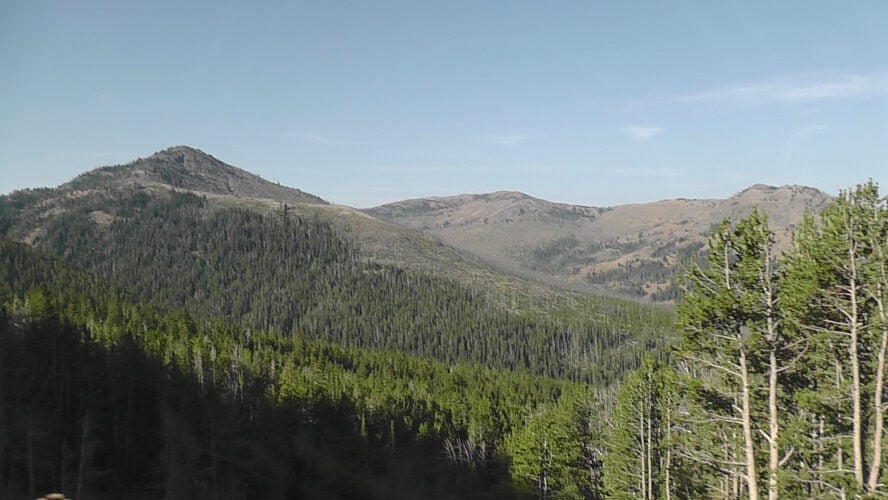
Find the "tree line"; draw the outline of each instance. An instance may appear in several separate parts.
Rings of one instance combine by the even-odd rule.
[[[886,351],[888,342],[888,208],[874,183],[870,182],[844,192],[816,217],[810,214],[795,232],[793,245],[783,253],[777,252],[765,217],[756,211],[742,221],[722,223],[709,241],[707,262],[690,266],[682,285],[683,299],[678,308],[681,339],[667,364],[650,360],[625,378],[615,404],[604,461],[604,489],[613,498],[873,498],[888,495],[885,480]]]
[[[208,492],[233,498],[258,496],[556,498],[873,498],[885,495],[885,359],[888,348],[888,207],[872,182],[841,193],[833,204],[797,227],[791,247],[779,253],[764,215],[755,212],[741,221],[726,221],[713,232],[705,260],[690,263],[680,287],[677,342],[668,352],[622,328],[645,317],[630,306],[607,311],[602,362],[620,345],[634,344],[631,356],[608,366],[609,377],[583,377],[564,369],[589,349],[583,337],[558,336],[582,324],[539,329],[554,318],[498,314],[483,296],[456,284],[366,262],[327,225],[288,214],[206,209],[207,200],[189,195],[135,198],[111,206],[114,223],[49,228],[40,246],[65,257],[65,264],[18,243],[0,241],[0,363],[0,495],[16,496],[58,488],[88,494],[127,490],[137,497],[191,497]],[[274,289],[293,293],[295,310],[289,331],[261,317],[274,318]],[[229,265],[263,271],[234,276],[211,271],[225,262],[218,248],[235,249]],[[243,309],[232,315],[240,285],[263,300],[242,297]],[[204,245],[216,230],[228,246]],[[81,251],[118,251],[93,261]],[[456,330],[464,327],[480,336],[465,340]],[[292,245],[292,267],[279,254]],[[529,346],[500,353],[517,340]],[[228,281],[220,290],[196,285]],[[189,265],[165,270],[182,258]],[[98,274],[70,270],[71,263]],[[429,325],[446,325],[426,336]],[[618,391],[606,383],[621,378]],[[469,319],[485,326],[472,331]]]
[[[445,276],[366,261],[352,243],[329,223],[316,217],[303,217],[282,208],[265,213],[225,206],[192,194],[125,188],[98,194],[93,198],[67,198],[59,210],[65,213],[47,222],[15,211],[17,229],[41,227],[34,245],[80,269],[102,276],[143,300],[186,309],[197,319],[223,318],[260,331],[275,331],[329,341],[342,345],[397,350],[446,362],[468,361],[499,369],[515,370],[586,382],[600,387],[616,381],[625,370],[637,367],[644,352],[664,346],[672,329],[673,316],[669,310],[623,300],[600,298],[585,315],[507,310],[495,296],[502,291],[471,288]],[[106,223],[96,223],[95,213],[106,213]]]
[[[524,373],[492,370],[476,364],[446,364],[386,350],[347,347],[319,340],[263,332],[219,320],[196,320],[186,309],[160,307],[147,303],[93,275],[78,272],[22,244],[0,241],[0,463],[0,496],[15,498],[58,489],[75,498],[192,498],[205,495],[221,498],[454,498],[531,498],[541,491],[579,497],[597,496],[601,445],[598,439],[598,399],[587,385]]]

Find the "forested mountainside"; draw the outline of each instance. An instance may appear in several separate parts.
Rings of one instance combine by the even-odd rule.
[[[388,351],[351,348],[297,336],[264,333],[221,321],[198,321],[181,308],[167,309],[133,301],[134,297],[95,277],[74,271],[24,245],[0,241],[0,497],[33,499],[39,491],[63,490],[73,498],[510,498],[534,497],[539,474],[547,476],[550,488],[573,496],[596,496],[600,451],[599,406],[588,385],[459,363],[448,365]]]
[[[85,498],[170,496],[353,498],[751,498],[875,498],[884,494],[886,440],[884,400],[888,338],[888,209],[873,184],[842,193],[818,218],[808,217],[798,229],[792,246],[780,255],[765,216],[756,211],[741,221],[722,223],[709,240],[707,262],[693,265],[684,280],[685,297],[678,309],[680,340],[666,360],[646,359],[624,378],[617,393],[569,381],[463,363],[445,364],[385,350],[356,348],[193,317],[184,309],[152,306],[95,276],[77,272],[21,243],[0,242],[0,491],[6,498],[63,488]]]
[[[679,292],[672,279],[682,266],[701,252],[710,233],[724,218],[739,219],[756,208],[768,214],[781,246],[789,241],[790,230],[801,222],[806,211],[816,212],[830,201],[830,197],[819,190],[800,186],[773,187],[757,184],[725,200],[695,200],[681,199],[603,208],[555,203],[516,192],[504,192],[436,198],[424,198],[397,202],[366,210],[372,216],[404,225],[437,237],[446,243],[473,253],[498,266],[552,281],[628,295],[672,301]]]
[[[196,498],[657,498],[866,498],[886,495],[885,365],[888,354],[888,208],[872,182],[844,192],[818,213],[806,215],[786,240],[762,210],[712,227],[704,259],[689,260],[677,309],[553,290],[549,304],[536,292],[503,289],[520,281],[471,279],[436,266],[406,267],[375,259],[328,205],[286,201],[135,182],[127,169],[114,167],[109,175],[130,181],[102,183],[103,170],[56,189],[24,190],[0,198],[0,317],[0,497],[24,498],[59,489],[76,498]],[[213,184],[211,170],[200,174],[205,187]]]
[[[65,214],[45,223],[31,242],[48,253],[61,257],[78,268],[100,274],[144,300],[172,306],[185,306],[198,318],[223,318],[264,331],[272,330],[331,341],[347,346],[387,348],[424,355],[443,361],[476,361],[495,368],[513,369],[598,383],[614,381],[624,369],[635,367],[643,353],[664,344],[670,330],[670,312],[635,303],[610,299],[597,300],[586,316],[559,317],[555,314],[511,313],[495,304],[484,290],[470,289],[446,278],[363,261],[355,248],[322,221],[305,219],[282,210],[265,214],[243,209],[224,207],[190,193],[123,190],[69,207]]]
[[[102,185],[102,169],[94,172],[89,192],[72,191],[69,184],[54,190],[20,191],[4,197],[0,216],[7,235],[26,242],[81,269],[98,274],[147,301],[187,309],[198,319],[222,318],[257,329],[326,340],[348,346],[393,349],[448,361],[475,361],[495,368],[520,370],[601,384],[613,382],[627,369],[637,366],[644,352],[664,346],[673,328],[671,311],[628,301],[562,292],[531,305],[526,297],[507,305],[505,297],[522,297],[523,291],[468,285],[450,278],[445,268],[436,273],[375,263],[332,223],[308,210],[301,216],[286,202],[249,209],[232,206],[231,197],[209,196],[129,183]],[[158,162],[163,155],[129,165],[139,171],[144,161]],[[123,169],[116,169],[117,175],[129,177]]]

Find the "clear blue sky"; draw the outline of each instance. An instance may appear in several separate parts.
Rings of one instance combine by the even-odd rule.
[[[234,165],[337,202],[362,207],[405,198],[510,189],[557,201],[596,206],[681,197],[726,197],[754,183],[811,185],[831,192],[873,178],[888,192],[888,1],[764,1],[463,2],[379,1],[176,2],[0,1],[0,194],[23,187],[54,186],[96,166],[124,163],[176,144],[192,145]]]

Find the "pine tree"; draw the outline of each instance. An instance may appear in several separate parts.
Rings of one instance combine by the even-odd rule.
[[[659,365],[650,357],[646,357],[639,369],[629,373],[623,380],[613,411],[611,428],[605,441],[606,453],[604,461],[604,482],[607,493],[611,498],[644,499],[668,498],[672,487],[671,471],[667,470],[671,464],[667,458],[668,448],[665,437],[669,423],[662,403],[669,398],[666,393],[668,389],[664,379],[667,369]]]
[[[792,366],[793,345],[783,334],[778,303],[779,282],[773,250],[774,238],[763,215],[754,210],[751,215],[735,224],[725,221],[710,239],[707,266],[694,264],[688,272],[684,288],[684,300],[678,308],[682,338],[678,358],[687,365],[684,375],[690,399],[688,418],[696,432],[685,437],[691,441],[699,440],[686,448],[687,455],[700,461],[722,477],[721,492],[722,496],[737,496],[743,493],[753,500],[759,497],[760,470],[767,469],[768,498],[777,499],[779,469],[788,452],[781,455],[779,433],[781,421],[777,405],[783,391],[780,374]],[[762,439],[768,456],[767,465],[761,464]],[[761,394],[768,403],[765,410],[758,403]],[[721,443],[721,452],[716,452],[716,443]]]
[[[840,495],[877,493],[884,489],[879,483],[883,468],[885,366],[888,334],[884,326],[886,220],[888,216],[875,184],[869,182],[851,191],[843,191],[832,204],[821,212],[818,223],[810,216],[796,233],[795,245],[787,260],[787,288],[790,292],[785,299],[793,327],[808,338],[809,347],[803,359],[805,370],[800,373],[810,389],[803,392],[801,402],[807,414],[805,422],[809,439],[801,467],[800,477],[822,491]]]
[[[504,444],[504,451],[510,456],[512,475],[525,489],[531,491],[540,499],[556,498],[580,498],[584,487],[584,475],[582,469],[582,446],[575,427],[576,409],[568,398],[562,398],[557,406],[536,409],[525,417],[525,424],[508,436]]]

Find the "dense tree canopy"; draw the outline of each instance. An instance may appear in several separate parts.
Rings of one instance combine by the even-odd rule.
[[[888,323],[888,207],[872,182],[842,192],[834,203],[796,228],[792,246],[780,254],[766,218],[758,212],[714,228],[705,260],[687,265],[677,312],[680,337],[669,349],[668,316],[630,302],[606,301],[586,319],[505,309],[483,292],[442,277],[368,262],[329,223],[280,210],[263,213],[215,205],[209,199],[181,193],[147,194],[137,189],[108,194],[98,205],[78,206],[34,237],[39,249],[0,239],[0,496],[6,499],[61,488],[76,498],[133,497],[518,498],[875,498],[885,496]],[[21,208],[44,195],[36,192],[2,199],[0,230],[16,225]]]
[[[594,400],[587,387],[545,377],[499,371],[468,364],[447,365],[389,351],[357,349],[299,337],[266,334],[224,322],[195,321],[185,309],[166,309],[134,302],[99,279],[74,272],[18,243],[0,243],[0,298],[0,493],[5,498],[61,489],[84,498],[127,496],[181,498],[208,496],[223,498],[287,497],[400,498],[465,496],[500,498],[535,494],[522,465],[556,457],[546,472],[550,492],[563,490],[575,496],[595,488],[592,471],[580,458],[582,443],[594,443],[580,408]],[[543,453],[534,443],[525,446],[528,414],[552,433]]]
[[[666,345],[673,317],[668,310],[624,300],[600,298],[582,316],[506,309],[494,297],[499,291],[469,288],[447,277],[367,262],[350,242],[323,219],[299,216],[283,208],[265,213],[222,206],[205,198],[179,192],[147,192],[136,188],[110,192],[87,203],[80,200],[70,203],[65,214],[46,224],[35,241],[38,247],[78,268],[104,277],[143,300],[186,309],[200,319],[222,318],[261,331],[274,331],[330,341],[341,345],[399,350],[446,362],[469,361],[500,369],[516,370],[604,385],[618,379],[623,372],[636,366],[646,351]]]
[[[605,465],[605,486],[616,496],[638,494],[643,497],[704,496],[719,498],[856,498],[885,496],[885,387],[888,326],[885,303],[888,283],[888,207],[872,182],[843,193],[816,218],[811,215],[796,232],[793,247],[778,257],[766,220],[757,213],[737,223],[726,222],[712,236],[706,265],[691,267],[686,275],[684,297],[678,311],[682,341],[672,357],[672,369],[661,374],[647,366],[628,376],[618,397]],[[669,418],[663,418],[650,402],[663,400],[665,393]],[[653,380],[677,380],[667,392]],[[658,483],[645,488],[643,479],[658,475]],[[652,466],[643,464],[652,456]]]

